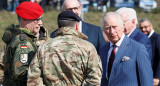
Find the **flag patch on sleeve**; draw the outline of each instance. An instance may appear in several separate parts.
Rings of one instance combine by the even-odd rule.
[[[26,47],[28,46],[25,45],[21,46],[21,48],[28,48]]]

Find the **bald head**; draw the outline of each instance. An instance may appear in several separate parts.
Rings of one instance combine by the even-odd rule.
[[[81,5],[79,1],[77,0],[65,0],[63,3],[62,7],[62,11],[69,10],[69,11],[73,11],[75,13],[79,16],[81,15]]]

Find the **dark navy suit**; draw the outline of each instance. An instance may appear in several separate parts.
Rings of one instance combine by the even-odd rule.
[[[160,80],[160,35],[155,32],[151,35],[150,39],[152,44],[152,62],[153,74],[154,79],[155,78],[159,78]]]
[[[106,43],[102,34],[102,31],[100,27],[87,23],[86,23],[82,21],[82,33],[84,33],[87,37],[88,35],[88,39],[87,40],[92,43],[95,47],[98,53],[99,53],[99,49],[105,45]],[[52,39],[54,37],[54,33],[55,31],[51,33],[50,36]]]
[[[108,61],[107,57],[110,46],[110,43],[107,43],[104,47],[100,49],[100,54],[99,54],[101,58],[103,70],[102,80],[101,82],[101,86],[153,86],[153,75],[152,71],[151,64],[148,58],[149,56],[145,47],[145,46],[140,43],[137,42],[125,36],[117,52],[116,51],[115,59],[113,63],[112,68],[109,79],[108,77],[107,68]],[[121,60],[125,57],[129,57],[131,59],[125,61]]]
[[[131,33],[132,34],[128,37],[138,42],[143,44],[145,46],[150,57],[150,62],[152,58],[152,46],[150,41],[148,37],[137,28]]]

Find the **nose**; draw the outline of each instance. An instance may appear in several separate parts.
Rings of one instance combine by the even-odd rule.
[[[116,31],[115,30],[112,26],[110,29],[111,34],[112,34]]]
[[[43,24],[41,19],[40,21],[39,19],[38,24],[41,25]]]
[[[141,30],[143,31],[147,30],[143,27],[141,27]]]

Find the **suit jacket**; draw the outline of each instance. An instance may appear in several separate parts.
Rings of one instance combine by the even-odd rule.
[[[153,76],[155,78],[159,78],[160,80],[160,45],[159,47],[160,41],[160,35],[155,32],[151,35],[151,37],[150,38],[152,46],[152,62]]]
[[[143,44],[145,46],[150,57],[149,58],[151,62],[152,56],[152,46],[150,41],[148,37],[137,28],[131,33],[132,34],[128,37],[138,42]]]
[[[86,23],[82,21],[82,33],[84,33],[87,37],[88,35],[88,39],[87,40],[92,43],[95,47],[98,53],[99,53],[99,49],[105,45],[106,43],[102,34],[102,31],[100,27],[87,23]],[[52,39],[54,36],[55,31],[51,33],[50,36]]]
[[[110,46],[110,43],[107,43],[104,47],[100,49],[101,53],[100,51],[101,62],[102,60],[103,73],[101,81],[101,86],[153,86],[153,78],[151,64],[148,58],[149,56],[144,45],[141,44],[125,36],[125,37],[122,42],[115,56],[115,59],[113,63],[112,68],[110,75],[110,78],[108,78],[107,67],[108,61],[107,57]],[[123,60],[121,59],[125,58],[127,57],[131,58],[127,60]]]

